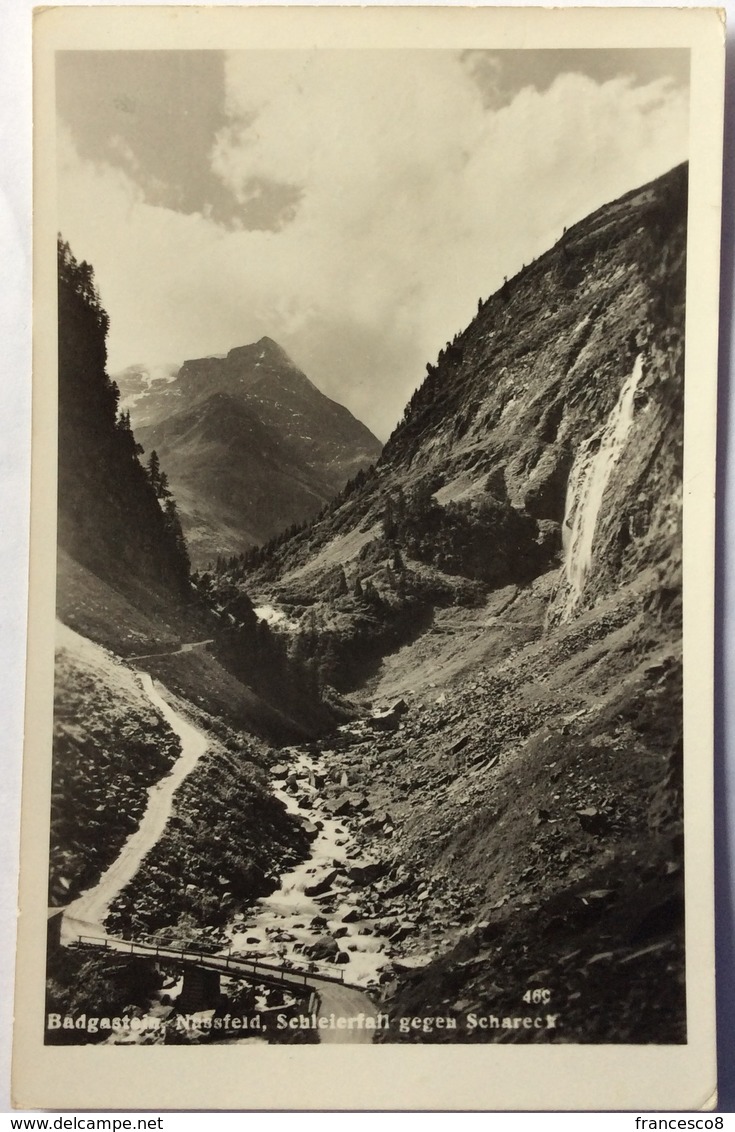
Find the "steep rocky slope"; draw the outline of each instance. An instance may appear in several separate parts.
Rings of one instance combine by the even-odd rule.
[[[399,942],[394,976],[384,979],[384,998],[393,1015],[455,1016],[460,1022],[459,1040],[487,1040],[488,1035],[461,1025],[469,1013],[505,1016],[525,1013],[522,997],[528,988],[548,988],[560,1023],[554,1041],[677,1041],[683,1039],[683,993],[680,654],[673,628],[651,624],[644,597],[645,582],[633,584],[549,633],[543,619],[557,577],[549,572],[524,592],[499,594],[478,610],[440,610],[430,633],[389,657],[371,691],[380,705],[402,700],[406,708],[385,732],[380,716],[360,731],[346,732],[328,764],[348,782],[352,795],[369,799],[357,819],[388,865],[389,875],[375,893],[378,914],[393,921]],[[394,833],[386,840],[383,817],[388,814]],[[520,1040],[507,1032],[490,1040]]]
[[[342,406],[322,395],[276,343],[266,337],[251,345],[233,349],[225,356],[186,361],[172,380],[147,381],[136,366],[117,375],[125,405],[129,405],[136,436],[147,451],[157,450],[180,506],[185,531],[194,563],[202,565],[219,555],[239,552],[315,515],[359,470],[368,467],[378,456],[382,447],[375,437]]]
[[[286,614],[294,652],[316,652],[324,678],[358,692],[366,707],[400,705],[319,745],[360,801],[351,818],[388,872],[365,893],[368,906],[395,924],[395,966],[383,976],[383,1000],[392,1016],[452,1016],[459,1032],[389,1031],[395,1040],[442,1040],[676,1042],[685,1040],[681,764],[681,511],[683,352],[687,171],[684,166],[599,211],[564,234],[561,242],[480,306],[477,317],[430,368],[373,472],[353,482],[319,522],[293,538],[252,555],[227,573]],[[559,1020],[553,1030],[473,1029],[467,1017],[538,1014],[522,996],[548,990],[547,1007]],[[325,784],[328,799],[341,787]]]
[[[342,497],[323,520],[269,554],[250,577],[253,584],[317,596],[329,569],[342,564],[349,580],[372,575],[379,592],[391,597],[379,572],[371,568],[395,543],[414,552],[410,557],[453,577],[520,582],[546,568],[571,534],[585,475],[601,446],[619,450],[595,472],[596,515],[588,507],[587,520],[595,535],[593,566],[572,605],[586,606],[644,565],[676,570],[682,446],[683,316],[687,170],[685,166],[605,207],[565,233],[558,244],[481,304],[476,320],[447,347],[412,398],[373,473]],[[494,577],[476,566],[483,555],[486,572],[500,555],[512,560]],[[614,431],[621,424],[615,445],[604,440],[606,424]],[[464,537],[471,527],[475,542]]]

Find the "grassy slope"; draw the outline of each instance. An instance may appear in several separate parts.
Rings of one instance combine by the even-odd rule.
[[[324,719],[297,721],[267,702],[231,674],[205,649],[185,653],[149,658],[136,662],[173,692],[187,701],[188,710],[194,712],[204,726],[216,733],[222,720],[228,726],[279,743],[293,742],[311,737],[324,727]]]
[[[134,598],[126,596],[77,562],[60,548],[58,555],[57,582],[57,614],[63,622],[75,631],[123,657],[177,648],[184,642],[212,636],[213,618],[204,612],[169,601],[164,601],[160,594],[151,595],[142,583]]]
[[[84,637],[97,642],[121,657],[128,657],[191,704],[190,710],[203,712],[216,730],[218,717],[229,726],[281,743],[312,737],[330,725],[331,716],[328,710],[315,705],[299,720],[292,718],[277,705],[269,703],[226,670],[206,648],[176,654],[182,644],[212,638],[221,630],[221,624],[212,612],[194,605],[184,606],[164,602],[158,595],[154,598],[143,589],[134,602],[60,551],[58,571],[57,612],[63,622]]]

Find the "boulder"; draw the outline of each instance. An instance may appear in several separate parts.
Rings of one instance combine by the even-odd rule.
[[[343,816],[355,813],[368,807],[368,799],[363,795],[352,793],[340,794],[337,798],[325,802],[324,809],[335,816]]]
[[[324,874],[316,881],[312,885],[305,886],[304,891],[305,895],[310,896],[318,896],[327,892],[332,886],[339,874],[338,870],[334,869]]]
[[[363,827],[366,833],[376,833],[392,825],[392,819],[386,811],[380,811],[365,818],[363,822]]]
[[[448,753],[452,755],[459,753],[469,742],[469,736],[465,735],[452,744],[449,748]]]
[[[350,863],[346,870],[347,877],[354,883],[360,885],[364,885],[372,883],[387,873],[389,867],[386,862],[376,861],[357,861]]]
[[[599,810],[595,807],[591,806],[576,812],[576,816],[580,823],[582,829],[591,834],[601,834],[607,831],[610,823],[607,815]]]
[[[607,905],[613,902],[616,895],[616,890],[608,889],[598,889],[578,894],[585,904],[602,906]]]
[[[393,963],[393,967],[396,971],[406,973],[417,971],[428,966],[432,961],[432,957],[427,955],[412,956],[394,959]]]
[[[337,941],[331,937],[322,937],[313,943],[304,945],[304,954],[315,960],[334,960],[339,951]]]
[[[371,717],[369,721],[370,726],[375,730],[384,731],[394,731],[398,729],[400,722],[400,716],[391,714]]]
[[[392,942],[400,942],[415,933],[416,929],[416,925],[415,921],[410,921],[401,921],[389,937]]]
[[[397,880],[385,890],[385,895],[391,898],[400,896],[411,891],[417,883],[409,877],[405,877]]]

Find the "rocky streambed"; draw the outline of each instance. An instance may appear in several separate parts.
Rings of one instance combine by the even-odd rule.
[[[283,874],[279,888],[245,913],[238,913],[226,930],[233,954],[268,960],[333,975],[339,967],[346,982],[370,989],[391,978],[396,963],[402,961],[414,938],[417,924],[411,919],[406,896],[412,886],[395,866],[389,850],[393,827],[388,813],[372,814],[367,796],[350,790],[348,773],[332,762],[333,752],[312,747],[284,749],[282,762],[272,768],[276,795],[299,822],[312,843],[309,858]]]

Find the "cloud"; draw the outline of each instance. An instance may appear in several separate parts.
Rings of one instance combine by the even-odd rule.
[[[111,369],[139,361],[155,363],[222,351],[267,334],[279,341],[317,384],[385,437],[441,344],[473,316],[478,301],[556,240],[563,228],[609,200],[665,171],[686,157],[688,118],[686,89],[662,75],[644,83],[622,75],[601,82],[587,74],[561,71],[542,91],[526,85],[504,106],[491,108],[466,58],[450,51],[260,52],[229,54],[224,71],[226,123],[212,137],[208,175],[243,206],[279,221],[257,230],[226,230],[203,211],[186,214],[150,203],[132,171],[80,156],[73,136],[62,131],[60,225],[77,256],[92,261],[111,320]]]
[[[72,133],[80,156],[93,161],[104,160],[134,177],[148,203],[185,212],[205,211],[220,223],[236,227],[243,226],[242,208],[211,171],[208,159],[214,133],[226,123],[223,52],[190,50],[106,51],[58,51],[56,57],[56,89],[58,117]]]
[[[638,48],[599,50],[550,48],[533,50],[511,49],[496,51],[472,49],[463,53],[463,59],[480,87],[485,106],[499,108],[509,104],[521,90],[528,87],[540,92],[546,91],[561,74],[581,74],[600,84],[623,76],[635,85],[647,85],[659,78],[665,78],[673,85],[688,86],[690,55],[687,49],[644,49]]]

